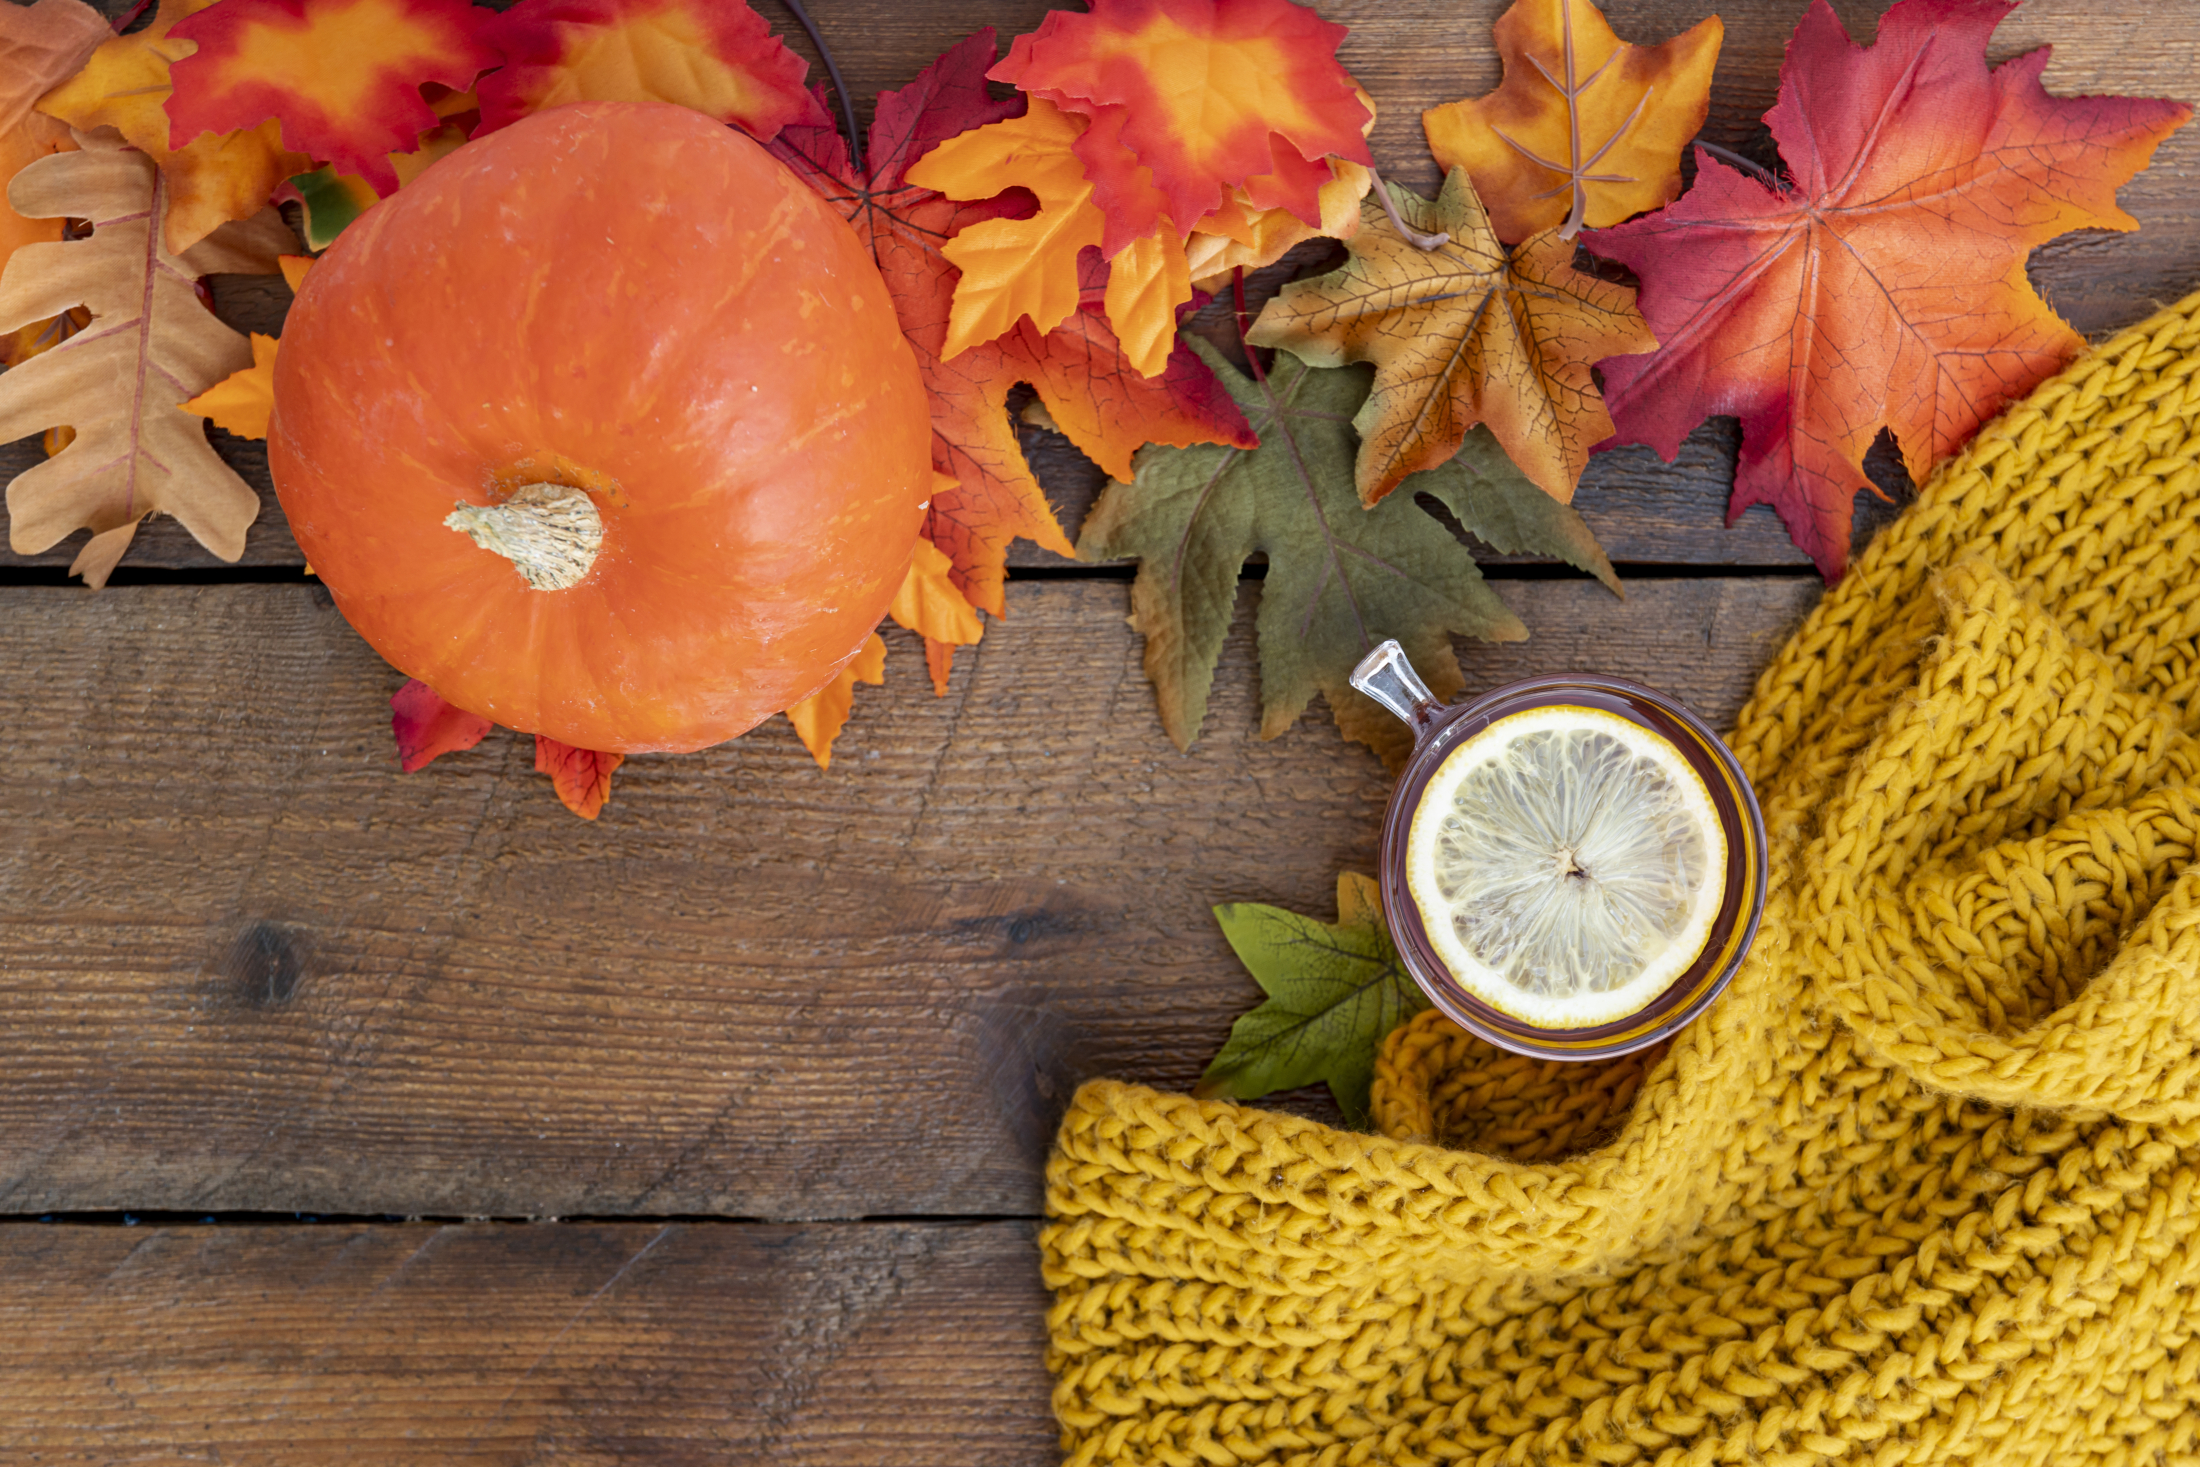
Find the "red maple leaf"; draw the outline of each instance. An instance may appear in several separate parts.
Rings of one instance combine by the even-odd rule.
[[[1013,199],[964,204],[905,182],[905,169],[940,141],[1020,112],[1024,102],[995,100],[986,90],[986,72],[997,54],[990,27],[949,49],[906,88],[880,94],[865,171],[854,170],[845,144],[830,128],[790,126],[771,148],[846,215],[870,248],[892,295],[905,335],[916,353],[932,405],[934,467],[956,482],[933,497],[925,534],[952,561],[954,582],[972,604],[1000,616],[1007,547],[1019,535],[1066,556],[1073,553],[1025,460],[1005,408],[1008,390],[1020,381],[1035,386],[1073,442],[1105,466],[1127,478],[1130,449],[1143,442],[1254,444],[1250,427],[1205,366],[1180,346],[1159,378],[1140,379],[1097,310],[1082,309],[1045,337],[1024,327],[944,362],[941,357],[957,275],[940,248],[966,225],[1016,212]]]
[[[1630,266],[1642,279],[1640,303],[1660,350],[1601,363],[1617,443],[1645,442],[1670,461],[1684,436],[1708,415],[1737,414],[1744,436],[1729,517],[1769,502],[1829,580],[1845,569],[1854,493],[1869,486],[1860,463],[1882,426],[1890,429],[1914,475],[1960,446],[1989,418],[2067,363],[2084,342],[2030,287],[2024,265],[2031,248],[2074,228],[2136,229],[2113,196],[2192,110],[2174,101],[2107,97],[2051,98],[2040,85],[2046,49],[1988,70],[1985,43],[2014,5],[2006,0],[1903,0],[1884,15],[1873,47],[1853,45],[1825,0],[1814,0],[1786,52],[1779,102],[1766,117],[1793,181],[1756,179],[1700,152],[1694,189],[1664,210],[1588,237],[1592,250]]]
[[[391,699],[392,729],[403,771],[416,773],[442,754],[462,751],[476,746],[494,727],[492,721],[449,704],[423,681],[409,679]]]
[[[364,178],[385,196],[400,183],[388,155],[415,150],[420,135],[443,123],[422,96],[419,85],[432,82],[463,93],[498,56],[486,34],[495,14],[460,0],[222,0],[174,24],[168,35],[197,45],[195,53],[171,65],[170,146],[180,149],[204,132],[224,133],[280,117],[282,146]]]

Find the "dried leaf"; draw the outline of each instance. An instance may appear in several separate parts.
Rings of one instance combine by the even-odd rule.
[[[421,136],[442,124],[419,89],[429,82],[463,93],[499,56],[487,33],[494,13],[460,0],[224,0],[175,23],[171,36],[197,43],[197,52],[172,62],[173,92],[165,104],[171,123],[171,147],[186,144],[203,133],[255,127],[279,118],[282,147],[361,177],[384,195],[400,186],[389,154],[414,151]]]
[[[1099,207],[1133,236],[1151,232],[1157,206],[1181,228],[1217,209],[1229,189],[1272,175],[1276,192],[1262,207],[1285,207],[1309,224],[1319,221],[1318,187],[1329,175],[1319,164],[1329,155],[1369,164],[1362,129],[1370,114],[1354,82],[1333,55],[1347,31],[1289,0],[1095,0],[1089,14],[1053,10],[1037,32],[1018,38],[991,76],[1097,122],[1080,151]]]
[[[690,107],[767,140],[791,123],[830,124],[803,82],[808,68],[743,0],[523,0],[492,23],[490,38],[506,55],[505,65],[481,81],[482,133],[496,130],[531,112],[582,100],[662,101]]]
[[[416,679],[407,681],[391,699],[392,729],[402,769],[408,773],[419,771],[441,755],[474,748],[495,726],[490,720],[451,705],[426,684]]]
[[[1465,172],[1454,169],[1435,203],[1388,184],[1399,213],[1414,230],[1449,234],[1449,242],[1427,251],[1402,238],[1375,201],[1366,202],[1362,228],[1348,244],[1351,260],[1335,273],[1285,286],[1246,337],[1252,345],[1285,348],[1317,367],[1369,361],[1377,366],[1375,387],[1354,423],[1361,435],[1355,478],[1363,504],[1374,504],[1406,477],[1448,460],[1475,424],[1486,423],[1514,465],[1554,498],[1567,502],[1593,447],[1612,430],[1590,368],[1601,358],[1655,347],[1628,288],[1573,269],[1574,249],[1554,229],[1533,237],[1509,256],[1495,237]]]
[[[990,98],[983,75],[996,54],[989,28],[950,49],[906,88],[879,96],[866,172],[853,170],[843,141],[829,128],[787,128],[771,148],[849,219],[880,268],[926,383],[932,411],[934,468],[956,482],[934,492],[924,533],[953,563],[952,579],[971,604],[999,616],[1007,548],[1019,535],[1066,556],[1071,549],[1023,455],[1005,407],[1010,388],[1021,380],[1034,384],[1080,447],[1127,477],[1129,452],[1140,442],[1252,442],[1241,414],[1202,364],[1179,345],[1159,378],[1144,380],[1124,364],[1120,346],[1097,311],[1080,307],[1045,337],[1024,322],[1009,336],[942,360],[957,273],[940,248],[966,226],[999,217],[1008,207],[999,201],[960,203],[908,182],[903,174],[920,150],[1000,119],[1020,104]],[[936,681],[941,675],[938,652],[931,653]]]
[[[1213,910],[1226,939],[1268,998],[1235,1022],[1228,1040],[1204,1073],[1195,1094],[1247,1100],[1325,1080],[1350,1126],[1366,1125],[1376,1052],[1389,1031],[1428,1007],[1428,1001],[1399,958],[1382,917],[1377,883],[1364,876],[1343,872],[1338,878],[1338,921],[1329,925],[1276,907],[1247,903],[1219,905]]]
[[[1467,169],[1501,240],[1511,245],[1552,226],[1569,240],[1584,226],[1605,227],[1670,202],[1681,193],[1680,152],[1702,127],[1724,28],[1716,15],[1656,47],[1621,43],[1592,0],[1516,0],[1494,26],[1494,42],[1505,67],[1501,85],[1483,98],[1446,103],[1422,114],[1429,146],[1442,167]]]
[[[796,732],[821,769],[830,769],[832,748],[850,715],[857,681],[878,686],[884,682],[886,645],[879,635],[873,632],[853,659],[815,693],[788,708],[785,713]]]
[[[170,122],[164,107],[171,92],[171,65],[196,51],[195,43],[172,35],[173,26],[215,0],[163,0],[151,24],[126,36],[109,36],[74,77],[41,99],[39,108],[82,132],[109,125],[160,164],[169,194],[164,239],[171,252],[182,253],[224,222],[249,218],[268,204],[273,193],[286,177],[311,163],[309,158],[281,148],[278,123],[270,119],[250,127],[197,137],[178,150],[170,147]]]
[[[559,798],[574,814],[591,821],[596,819],[609,798],[613,774],[624,762],[625,754],[579,749],[539,734],[536,738],[535,771],[550,775]]]
[[[948,687],[948,663],[954,647],[978,644],[984,631],[979,616],[953,582],[951,560],[928,541],[919,540],[908,574],[889,607],[889,615],[896,623],[924,637],[936,695],[945,697]]]
[[[200,418],[179,406],[251,361],[248,340],[219,322],[196,296],[196,277],[215,272],[275,272],[278,256],[296,244],[272,209],[249,221],[225,225],[180,257],[163,248],[152,233],[166,208],[165,181],[150,157],[106,135],[79,135],[81,151],[50,156],[21,171],[8,192],[15,209],[29,216],[100,220],[89,239],[25,246],[0,276],[0,333],[79,305],[89,309],[95,326],[0,377],[0,442],[60,423],[75,427],[80,437],[67,450],[16,477],[7,492],[13,549],[26,555],[44,550],[82,526],[95,532],[80,571],[92,585],[102,584],[141,520],[155,510],[170,513],[221,559],[238,558],[259,497],[212,453]]]
[[[1371,509],[1362,509],[1351,484],[1356,439],[1349,423],[1369,392],[1366,368],[1314,369],[1281,354],[1263,382],[1248,378],[1196,340],[1197,349],[1240,404],[1259,437],[1259,448],[1151,448],[1140,454],[1133,483],[1109,486],[1089,516],[1077,549],[1084,560],[1138,557],[1131,622],[1146,637],[1145,662],[1168,734],[1182,749],[1197,737],[1234,604],[1240,567],[1256,551],[1269,557],[1257,625],[1264,738],[1288,729],[1318,690],[1325,696],[1342,732],[1395,759],[1405,748],[1402,726],[1348,686],[1351,667],[1385,637],[1397,637],[1434,691],[1448,698],[1463,682],[1449,639],[1454,633],[1496,641],[1522,640],[1526,629],[1487,586],[1467,549],[1414,499],[1428,492],[1475,532],[1490,504],[1546,498],[1507,464],[1487,434],[1474,434],[1452,460]],[[1505,519],[1499,533],[1534,534],[1542,524],[1580,524],[1572,509],[1551,503],[1548,511]],[[1582,563],[1580,533],[1530,547]]]
[[[29,6],[10,5],[0,12],[0,270],[20,245],[61,240],[63,223],[60,219],[27,219],[6,204],[4,196],[8,183],[26,164],[74,146],[67,127],[33,109],[41,96],[76,72],[112,32],[97,12],[75,0],[38,0]]]
[[[236,437],[265,440],[273,404],[274,365],[279,344],[275,338],[252,332],[250,338],[253,363],[223,379],[204,392],[182,404],[183,411],[203,416]]]
[[[1845,569],[1854,494],[1870,486],[1860,463],[1884,424],[1916,476],[1964,443],[1982,423],[2067,363],[2084,343],[2029,286],[2024,263],[2032,247],[2074,228],[2136,229],[2113,195],[2192,112],[2183,102],[2112,97],[2051,98],[2040,85],[2045,49],[1988,70],[1984,48],[2009,5],[1989,0],[1903,0],[1881,18],[1876,46],[1854,46],[1825,0],[1813,0],[1786,53],[1779,101],[1766,118],[1794,181],[1768,184],[1701,153],[1694,189],[1664,211],[1592,236],[1590,247],[1638,272],[1644,312],[1662,348],[1601,364],[1617,442],[1646,442],[1670,461],[1684,436],[1709,414],[1738,414],[1744,433],[1731,513],[1769,502],[1829,579]]]
[[[1027,188],[1038,200],[1037,212],[1025,218],[998,217],[965,223],[941,249],[947,262],[961,272],[942,356],[950,361],[976,345],[996,340],[1027,318],[1041,334],[1053,330],[1078,308],[1080,301],[1079,251],[1101,245],[1103,222],[1073,145],[1085,124],[1043,100],[1034,99],[1025,115],[976,128],[943,142],[905,171],[907,182],[968,203],[992,199],[1010,187]]]

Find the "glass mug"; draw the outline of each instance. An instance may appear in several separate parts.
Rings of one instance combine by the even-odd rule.
[[[1508,1051],[1539,1058],[1586,1061],[1608,1059],[1650,1046],[1675,1032],[1709,1005],[1736,973],[1758,929],[1767,890],[1764,823],[1752,788],[1725,743],[1689,709],[1654,690],[1625,680],[1590,674],[1551,674],[1514,682],[1462,703],[1442,705],[1418,677],[1397,641],[1386,641],[1354,668],[1350,683],[1410,725],[1416,745],[1389,801],[1380,842],[1379,883],[1385,916],[1403,964],[1435,1006],[1464,1029]],[[1626,720],[1666,743],[1699,778],[1726,839],[1724,896],[1700,952],[1674,979],[1635,1011],[1589,1027],[1549,1029],[1503,1011],[1464,987],[1438,953],[1406,876],[1408,845],[1423,795],[1447,757],[1474,736],[1506,716],[1548,708],[1581,708]]]

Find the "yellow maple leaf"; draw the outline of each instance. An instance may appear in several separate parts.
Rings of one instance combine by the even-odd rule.
[[[1322,214],[1319,226],[1307,225],[1286,208],[1257,209],[1240,189],[1232,190],[1219,208],[1203,218],[1185,242],[1188,270],[1195,288],[1211,292],[1227,285],[1236,269],[1255,270],[1275,262],[1300,242],[1324,236],[1346,241],[1356,233],[1361,219],[1360,202],[1369,189],[1374,175],[1367,167],[1344,160],[1330,159],[1333,178],[1317,190]]]
[[[926,540],[919,539],[909,572],[889,607],[889,616],[898,624],[925,637],[928,667],[937,695],[945,696],[954,647],[979,643],[984,629],[977,613],[951,579],[951,559]]]
[[[163,176],[150,157],[106,133],[78,135],[79,150],[39,159],[16,176],[10,198],[26,216],[91,219],[96,224],[90,237],[18,249],[0,277],[0,334],[80,305],[90,312],[93,326],[0,376],[0,442],[63,423],[77,429],[77,442],[16,478],[6,491],[13,549],[38,554],[81,527],[94,533],[71,571],[102,585],[146,514],[165,510],[225,561],[238,559],[260,498],[212,452],[199,417],[180,405],[251,361],[250,344],[202,306],[192,282],[208,273],[272,273],[295,240],[274,210],[222,227],[179,256],[161,246],[158,234],[168,200]]]
[[[822,770],[830,768],[832,747],[851,712],[856,682],[883,684],[886,647],[882,638],[874,631],[853,659],[818,691],[784,710],[796,733]]]
[[[173,26],[215,0],[163,0],[152,23],[138,32],[105,40],[74,77],[41,98],[38,109],[82,132],[109,125],[160,165],[168,198],[163,242],[171,253],[183,253],[227,221],[247,219],[258,212],[285,178],[314,166],[310,157],[280,148],[278,121],[271,119],[249,129],[199,136],[181,149],[170,149],[170,120],[163,107],[171,93],[170,66],[196,52],[196,43],[168,35]]]
[[[1011,187],[1025,187],[1037,197],[1039,208],[1029,219],[990,219],[964,227],[942,247],[942,255],[961,272],[941,357],[949,361],[970,348],[1000,337],[1027,317],[1041,334],[1054,330],[1079,304],[1078,251],[1101,243],[1104,223],[1080,160],[1072,150],[1085,122],[1035,97],[1025,115],[970,130],[942,142],[906,171],[906,181],[963,202],[990,199]]]
[[[1584,226],[1602,228],[1673,201],[1680,194],[1680,153],[1706,119],[1709,88],[1724,32],[1716,15],[1657,47],[1640,47],[1621,42],[1591,0],[1517,0],[1495,25],[1493,38],[1504,65],[1502,85],[1482,98],[1448,103],[1423,113],[1428,144],[1443,168],[1466,168],[1490,215],[1499,238],[1510,245],[1553,225],[1569,240]]]
[[[273,404],[273,373],[279,342],[274,338],[253,332],[250,337],[253,364],[232,374],[181,405],[184,411],[201,415],[237,437],[265,440]]]
[[[1429,250],[1402,237],[1373,198],[1366,202],[1362,228],[1347,246],[1351,259],[1335,273],[1285,286],[1247,334],[1248,344],[1286,349],[1312,367],[1374,363],[1375,386],[1352,421],[1361,437],[1354,473],[1361,501],[1372,506],[1407,476],[1450,460],[1477,422],[1486,423],[1515,467],[1557,501],[1568,502],[1592,445],[1611,435],[1612,423],[1590,369],[1603,358],[1648,352],[1656,346],[1628,288],[1573,269],[1574,246],[1553,229],[1532,237],[1510,254],[1499,244],[1464,170],[1454,168],[1436,202],[1390,185],[1392,198],[1408,228],[1449,237]]]
[[[278,265],[287,285],[295,293],[302,288],[305,279],[315,260],[313,255],[285,254],[278,257]]]

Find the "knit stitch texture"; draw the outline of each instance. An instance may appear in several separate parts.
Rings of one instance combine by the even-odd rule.
[[[1729,991],[1660,1056],[1593,1068],[1503,1057],[1428,1012],[1392,1035],[1379,1058],[1375,1136],[1107,1081],[1082,1088],[1058,1133],[1042,1242],[1062,1444],[1071,1464],[1689,1464],[2200,1463],[2200,865],[2200,294],[2098,348],[1983,431],[1874,542],[1760,678],[1732,741],[1766,808],[1773,880],[1760,939]]]

